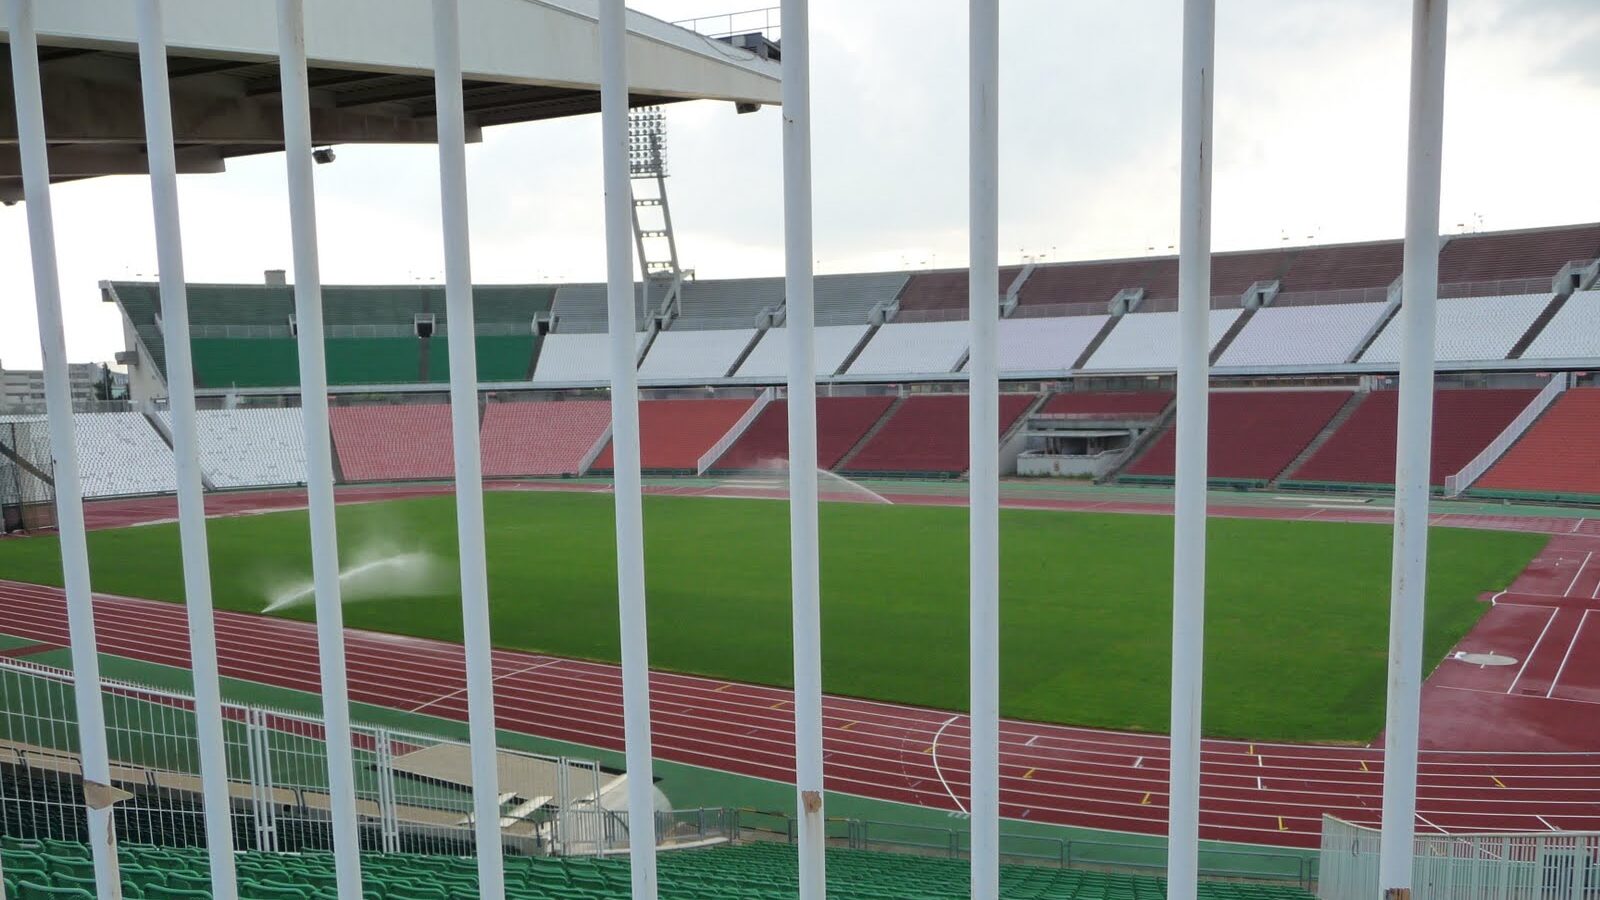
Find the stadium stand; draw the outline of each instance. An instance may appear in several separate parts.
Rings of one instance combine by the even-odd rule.
[[[892,302],[902,291],[910,278],[906,272],[861,274],[821,275],[815,278],[813,295],[815,319],[817,326],[869,324],[869,314],[875,306]]]
[[[200,465],[207,478],[218,488],[241,488],[303,484],[306,480],[306,456],[303,415],[299,409],[247,409],[199,410],[197,414]],[[170,433],[170,412],[162,411],[157,414]]]
[[[583,457],[605,433],[610,424],[610,402],[603,400],[564,400],[537,402],[493,402],[486,405],[481,432],[483,471],[486,477],[577,474]]]
[[[963,394],[923,394],[907,397],[852,456],[838,464],[844,471],[883,474],[925,474],[958,475],[968,468],[968,397]],[[1032,394],[1001,394],[998,437],[1003,436],[1038,397]]]
[[[967,269],[952,269],[918,272],[912,273],[899,296],[899,308],[902,313],[909,311],[965,311],[969,303],[968,293],[969,275]],[[1002,298],[1022,267],[1013,266],[1000,268],[998,290]]]
[[[722,379],[734,367],[758,333],[754,327],[713,330],[682,330],[675,328],[658,333],[638,370],[640,382],[682,383],[686,381]]]
[[[1530,344],[1522,355],[1523,359],[1557,360],[1578,359],[1600,359],[1600,289],[1574,293]]]
[[[758,318],[764,310],[775,310],[784,304],[784,279],[768,277],[684,282],[679,303],[679,314],[672,326],[674,330],[705,329],[749,329],[759,326]]]
[[[862,397],[818,397],[817,402],[817,456],[819,469],[832,469],[892,406],[893,398],[888,396],[866,396]],[[766,406],[751,425],[712,467],[716,471],[750,470],[768,468],[774,462],[788,459],[787,409],[785,400],[775,400]]]
[[[1166,260],[1154,258],[1134,258],[1076,263],[1059,263],[1038,265],[1022,285],[1018,295],[1018,308],[1033,307],[1080,306],[1087,311],[1103,312],[1118,292],[1126,288],[1138,288],[1153,284],[1175,283],[1175,274],[1167,279],[1160,270],[1168,264]]]
[[[1363,243],[1308,246],[1291,250],[1292,261],[1280,279],[1280,295],[1307,294],[1363,289],[1384,289],[1400,276],[1402,267],[1403,242],[1391,240]]]
[[[1280,475],[1326,426],[1351,397],[1349,390],[1303,391],[1268,391],[1214,391],[1210,393],[1207,473],[1211,481],[1261,487]],[[1169,425],[1118,477],[1134,481],[1170,481],[1175,474],[1176,440],[1175,429]]]
[[[1453,284],[1533,277],[1551,278],[1569,261],[1600,258],[1600,224],[1575,225],[1455,236],[1444,245],[1439,258],[1439,282],[1442,290]]]
[[[479,382],[502,383],[527,381],[539,339],[528,332],[518,335],[476,335],[475,342],[477,374]],[[448,383],[450,373],[449,336],[435,336],[429,340],[428,382]]]
[[[1137,312],[1120,317],[1104,340],[1082,367],[1087,371],[1127,371],[1176,370],[1178,354],[1178,312]],[[1235,309],[1213,309],[1210,314],[1210,345],[1214,346],[1227,332],[1242,311]]]
[[[795,847],[780,842],[752,842],[658,853],[659,895],[670,900],[777,900],[794,895],[798,866]],[[826,852],[829,896],[847,900],[925,900],[965,895],[970,879],[969,864],[963,860],[830,847]],[[505,861],[505,894],[514,900],[626,900],[630,895],[630,868],[626,858],[508,856]],[[362,852],[363,895],[371,900],[458,900],[478,897],[476,860],[472,857]],[[7,893],[21,900],[67,900],[93,896],[92,863],[86,843],[8,838],[1,846]],[[1007,864],[1000,868],[1001,897],[1047,900],[1162,900],[1167,893],[1160,877],[1057,867]],[[123,842],[119,847],[124,895],[132,900],[208,896],[209,870],[204,849]],[[321,900],[335,885],[333,856],[324,850],[296,853],[241,852],[235,855],[241,896],[255,900]],[[1201,880],[1198,887],[1201,900],[1309,900],[1311,895],[1296,887]]]
[[[955,371],[967,350],[970,327],[966,321],[945,321],[917,323],[891,323],[881,326],[846,371],[848,375],[907,376],[947,374]]]
[[[336,406],[330,409],[331,432],[345,481],[378,481],[451,478],[454,474],[450,407],[444,403],[406,405]]]
[[[543,337],[532,380],[534,384],[583,384],[610,383],[609,338],[606,333],[553,333]],[[642,347],[647,335],[636,331],[636,346]]]
[[[844,325],[822,326],[818,325],[813,334],[813,359],[818,377],[824,378],[836,373],[869,330],[867,325]],[[785,328],[773,328],[766,331],[735,373],[737,377],[776,380],[786,379],[788,372],[788,335]]]
[[[330,338],[325,341],[327,374],[330,385],[379,385],[417,382],[421,380],[421,341],[414,337],[364,338]]]
[[[1079,391],[1057,393],[1048,398],[1036,413],[1035,417],[1096,420],[1123,419],[1146,419],[1158,417],[1173,400],[1174,395],[1167,391],[1117,391],[1105,392]]]
[[[79,459],[82,494],[86,497],[103,497],[174,492],[176,487],[172,450],[141,413],[133,412],[79,413],[74,414],[75,446]]]
[[[601,333],[607,330],[607,311],[606,284],[582,284],[562,285],[556,289],[551,310],[556,319],[555,333]],[[635,282],[635,296],[633,307],[637,313],[640,309],[639,295],[642,290],[641,285]],[[634,326],[636,331],[643,330],[645,326],[645,316],[640,312]],[[661,298],[652,292],[650,302],[653,307]]]
[[[1217,362],[1217,368],[1335,366],[1348,362],[1378,322],[1385,309],[1383,303],[1351,303],[1315,306],[1266,307],[1259,309],[1224,351]]]
[[[680,400],[642,400],[639,405],[641,436],[641,467],[645,470],[660,473],[695,473],[699,459],[741,418],[753,401],[749,399],[684,399]],[[610,471],[613,466],[612,446],[609,441],[593,465],[594,470]]]
[[[298,350],[295,340],[284,338],[236,339],[196,337],[191,340],[196,387],[219,388],[294,387],[298,385]]]
[[[1436,358],[1441,362],[1491,361],[1504,359],[1553,298],[1547,293],[1482,297],[1441,298],[1437,305]],[[1360,362],[1383,364],[1398,363],[1402,315],[1397,313],[1362,356]]]
[[[1108,315],[1084,315],[1058,318],[1007,318],[998,323],[998,351],[999,369],[1004,374],[1037,373],[1056,373],[1068,371],[1109,319]]]
[[[1385,390],[1368,393],[1341,426],[1303,464],[1285,476],[1302,487],[1314,484],[1385,486],[1393,484],[1398,408],[1398,391]],[[1538,391],[1529,389],[1440,389],[1435,391],[1432,457],[1430,484],[1442,485],[1446,476],[1455,474],[1489,444],[1532,400]]]
[[[1600,501],[1600,465],[1596,461],[1596,448],[1600,448],[1600,387],[1570,389],[1563,393],[1522,436],[1470,489],[1470,494],[1513,498]]]

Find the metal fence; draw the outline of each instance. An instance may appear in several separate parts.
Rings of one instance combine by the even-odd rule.
[[[999,851],[1002,863],[1156,874],[1164,871],[1167,864],[1165,844],[1159,842],[1141,843],[1069,838],[1045,834],[1001,833]],[[861,819],[833,818],[825,823],[829,844],[854,849],[970,860],[970,833],[967,829]],[[1200,852],[1200,870],[1202,877],[1294,885],[1311,891],[1317,880],[1317,857],[1304,853],[1207,844]],[[731,836],[736,840],[758,837],[797,842],[797,822],[787,814],[749,809],[738,809]]]
[[[1600,897],[1600,832],[1530,832],[1483,834],[1422,834],[1415,837],[1412,900],[1595,900]],[[1320,876],[1317,893],[1322,900],[1367,900],[1380,896],[1379,875],[1380,831],[1324,815],[1320,856]]]
[[[263,706],[227,703],[222,708],[234,839],[237,849],[290,852],[331,849],[330,812],[324,731],[319,718]],[[361,849],[368,851],[469,855],[475,852],[468,744],[408,730],[357,724],[352,731]],[[22,661],[0,660],[0,834],[71,841],[86,839],[72,673]],[[205,839],[193,700],[182,692],[108,681],[102,690],[114,787],[127,794],[115,807],[120,840],[167,846],[195,845]],[[607,831],[579,818],[599,819],[617,776],[603,772],[595,761],[500,749],[501,834],[508,853],[527,855],[549,854],[561,850],[602,854],[626,845],[625,829]]]
[[[54,492],[54,469],[47,423],[43,421],[20,420],[0,422],[0,534],[15,531],[34,531],[53,527],[55,523]]]

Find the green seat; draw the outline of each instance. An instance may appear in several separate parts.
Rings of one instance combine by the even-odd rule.
[[[95,900],[95,893],[78,887],[57,887],[44,885],[29,881],[19,881],[16,887],[17,900]]]

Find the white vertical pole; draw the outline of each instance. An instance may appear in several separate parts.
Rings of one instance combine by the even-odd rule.
[[[798,841],[800,900],[822,900],[825,896],[825,835],[820,612],[816,394],[814,348],[814,303],[809,58],[809,16],[807,0],[786,0],[780,12],[784,47],[782,60],[785,259],[788,357],[787,400],[789,447],[791,572],[797,805],[800,822]]]
[[[87,545],[74,434],[49,181],[47,148],[32,0],[10,0],[8,27],[18,135],[46,391],[48,423],[54,468],[56,514],[66,597],[82,770],[85,784],[110,785],[110,777],[95,626],[93,615]],[[113,810],[103,797],[90,797],[86,791],[85,801],[97,896],[116,897],[120,889]]]
[[[497,752],[484,524],[475,343],[466,176],[464,103],[457,0],[433,0],[435,79],[445,274],[455,485],[473,790],[480,898],[500,900],[504,897],[503,857],[498,796]]]
[[[1177,379],[1175,514],[1168,858],[1168,888],[1170,900],[1194,900],[1198,889],[1198,858],[1203,640],[1206,548],[1211,215],[1215,0],[1185,0],[1183,22],[1179,266],[1179,359]]]
[[[631,192],[628,168],[628,91],[624,0],[600,0],[598,25],[601,63],[601,110],[608,317],[613,433],[615,522],[618,563],[618,582],[632,890],[634,900],[654,900],[657,894],[647,630],[645,593],[640,442],[630,227]]]
[[[998,154],[999,0],[970,0],[969,168],[969,314],[971,331],[969,364],[970,722],[970,763],[971,896],[976,900],[995,900],[999,891],[999,513],[997,322],[999,311],[998,282]]]
[[[1407,172],[1406,228],[1403,266],[1395,518],[1393,541],[1389,662],[1380,853],[1380,887],[1386,892],[1411,889],[1417,774],[1434,378],[1435,314],[1438,273],[1440,182],[1447,10],[1447,0],[1414,0]]]
[[[339,570],[314,186],[303,0],[278,0],[279,59],[292,244],[299,369],[307,467],[306,474],[322,702],[328,770],[332,837],[338,893],[341,900],[362,900],[362,886]]]
[[[156,237],[179,514],[179,527],[190,646],[198,746],[212,892],[214,900],[233,900],[237,896],[227,761],[225,750],[204,503],[198,453],[197,422],[172,123],[163,24],[160,0],[137,0],[137,16],[141,85]]]

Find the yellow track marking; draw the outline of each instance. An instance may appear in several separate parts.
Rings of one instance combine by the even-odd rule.
[[[781,701],[781,700],[772,704],[769,708],[772,709],[779,709],[786,705],[787,701]]]
[[[845,723],[842,727],[843,730],[851,730],[857,722],[854,721],[850,721]]]
[[[724,683],[724,684],[714,689],[714,692],[722,692],[730,689],[734,686],[733,683]]]
[[[1282,816],[1277,816],[1278,828],[1279,831],[1287,831],[1288,829],[1286,825]]]
[[[930,745],[921,752],[921,753],[930,755],[935,753],[936,747],[935,745]]]
[[[1506,788],[1506,785],[1497,777],[1491,774],[1491,778],[1498,788]]]
[[[1256,754],[1255,748],[1253,743],[1248,746],[1248,755],[1255,756]]]
[[[1370,772],[1367,763],[1364,760],[1360,762],[1362,772]]]
[[[1031,779],[1036,771],[1036,768],[1031,768],[1022,776],[1024,780],[1025,779]]]
[[[1146,792],[1140,802],[1141,805],[1146,805],[1150,804],[1151,800],[1151,792]]]

